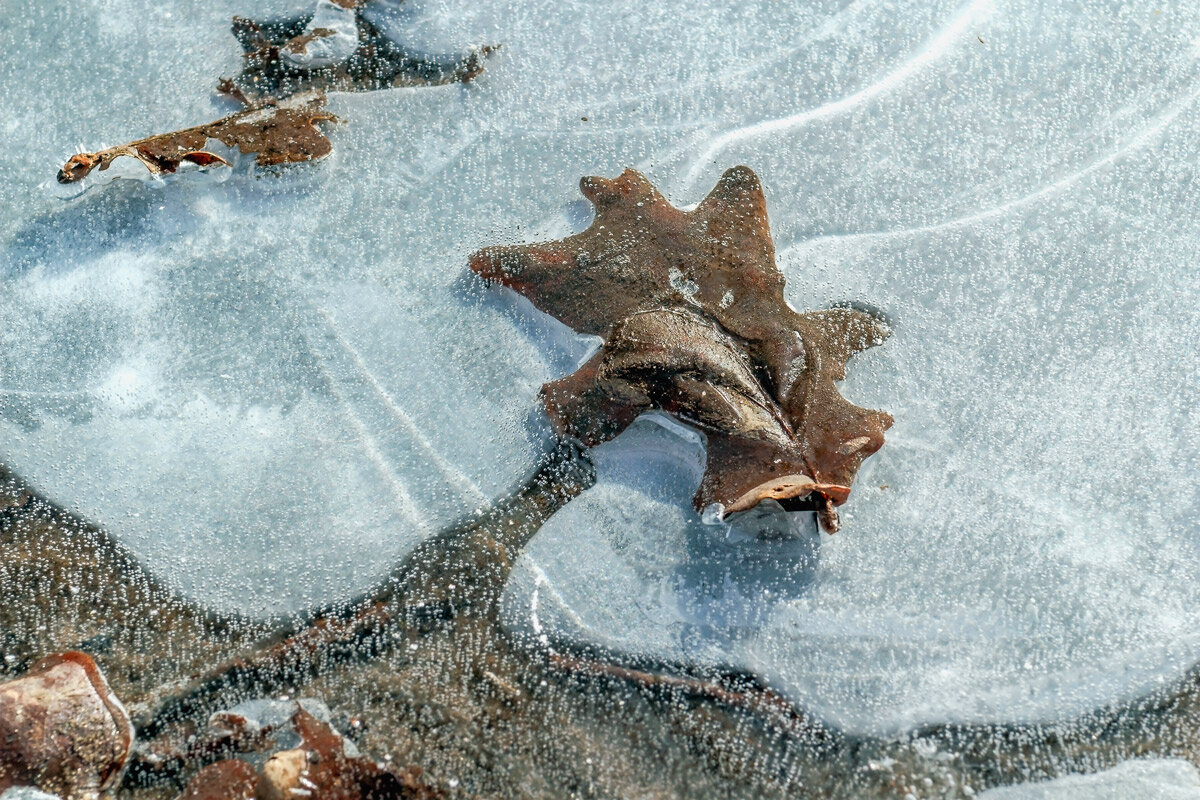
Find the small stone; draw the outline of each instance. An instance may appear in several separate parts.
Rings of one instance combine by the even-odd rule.
[[[44,657],[25,676],[0,685],[0,791],[23,785],[58,794],[65,800],[90,800],[118,782],[133,745],[134,732],[129,716],[90,657],[82,652],[68,652]]]

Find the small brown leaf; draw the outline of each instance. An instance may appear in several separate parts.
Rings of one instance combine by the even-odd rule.
[[[528,296],[534,304],[577,330],[605,338],[603,348],[576,372],[542,387],[543,403],[556,430],[593,446],[616,436],[644,411],[665,410],[706,432],[709,462],[694,501],[698,509],[720,502],[727,512],[747,510],[768,497],[792,506],[805,497],[815,502],[826,531],[838,528],[835,506],[845,502],[859,464],[882,446],[891,416],[851,405],[835,389],[850,355],[882,342],[890,333],[879,318],[847,307],[798,314],[784,301],[784,279],[775,264],[764,195],[758,177],[747,166],[727,170],[711,193],[690,213],[673,207],[643,175],[629,169],[615,179],[584,177],[579,187],[595,208],[595,219],[585,232],[555,242],[483,249],[471,258],[471,270]]]
[[[238,149],[245,154],[255,154],[259,167],[320,159],[331,151],[331,143],[317,127],[317,122],[338,120],[335,116],[324,110],[325,96],[318,92],[309,92],[274,104],[252,107],[210,123],[169,133],[157,135],[93,153],[81,153],[68,160],[56,177],[61,184],[81,181],[98,166],[101,171],[107,170],[116,158],[126,156],[137,159],[154,175],[174,173],[185,160],[205,167],[216,164],[230,165],[224,158],[205,149],[212,140]]]

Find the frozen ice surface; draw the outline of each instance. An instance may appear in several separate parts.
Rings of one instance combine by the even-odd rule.
[[[301,67],[316,68],[325,67],[345,61],[359,47],[359,35],[354,9],[342,6],[328,0],[318,0],[311,19],[306,26],[302,35],[315,37],[305,42],[302,51],[295,48],[284,48],[281,53],[283,58]]]
[[[330,159],[276,176],[212,171],[204,180],[116,181],[64,202],[42,188],[77,144],[92,149],[213,119],[229,111],[211,93],[218,76],[236,73],[241,52],[228,30],[231,15],[307,12],[306,3],[64,2],[4,4],[0,192],[0,461],[47,496],[118,535],[159,577],[214,607],[267,615],[349,596],[378,580],[421,539],[520,484],[548,446],[534,398],[541,383],[570,369],[582,350],[557,324],[529,312],[529,305],[483,288],[464,266],[473,249],[505,237],[562,234],[581,222],[587,210],[571,189],[582,173],[614,173],[667,154],[685,137],[699,142],[747,113],[732,105],[715,117],[711,104],[738,69],[753,77],[761,58],[787,56],[795,37],[823,19],[815,12],[735,5],[681,31],[684,9],[581,3],[413,5],[423,25],[439,19],[433,49],[486,41],[506,45],[476,83],[332,97],[329,106],[348,121],[330,132],[336,148]],[[828,81],[830,91],[876,68],[862,52],[857,66]],[[905,36],[919,42],[920,21]]]
[[[1067,776],[1050,781],[992,789],[978,795],[980,800],[1129,800],[1133,798],[1154,798],[1158,800],[1200,800],[1200,775],[1195,766],[1181,759],[1147,759],[1127,761],[1097,774]]]
[[[374,0],[362,8],[362,16],[387,38],[403,46],[410,54],[428,59],[464,53],[471,47],[477,45],[496,44],[499,40],[490,42],[480,39],[484,34],[501,35],[507,26],[497,15],[505,12],[505,3],[467,3],[455,0]]]
[[[328,723],[331,717],[330,710],[322,700],[302,697],[292,700],[257,698],[243,701],[214,715],[216,717],[228,716],[242,718],[246,723],[256,729],[267,728],[278,728],[285,725],[291,720],[298,710],[302,709],[320,721]]]
[[[381,579],[416,543],[523,483],[549,445],[536,414],[536,389],[582,352],[565,334],[467,277],[466,256],[506,220],[488,176],[495,160],[481,134],[498,101],[481,83],[331,98],[331,106],[349,122],[332,130],[337,150],[328,161],[275,176],[243,172],[220,181],[116,181],[65,202],[38,188],[81,140],[89,149],[216,118],[229,111],[211,93],[217,79],[239,69],[239,48],[228,30],[232,13],[304,11],[303,5],[154,3],[48,4],[11,17],[3,75],[5,91],[0,229],[0,460],[46,496],[118,535],[158,576],[213,607],[263,615],[348,597]],[[551,214],[550,201],[531,193],[511,222]]]
[[[0,800],[61,800],[58,795],[47,793],[32,787],[24,786],[12,787],[0,793]]]
[[[896,322],[890,342],[853,360],[842,392],[857,404],[889,410],[897,419],[884,449],[866,463],[846,511],[843,533],[821,540],[815,561],[765,577],[757,567],[782,545],[777,538],[716,558],[689,515],[687,480],[652,487],[610,472],[539,531],[517,566],[506,601],[510,624],[553,645],[587,641],[642,661],[684,661],[749,670],[803,706],[846,729],[884,732],[935,721],[1015,721],[1059,718],[1163,685],[1197,660],[1200,599],[1198,529],[1200,330],[1196,177],[1200,19],[1192,6],[1139,10],[1117,3],[1052,4],[971,2],[956,6],[852,4],[795,24],[781,52],[763,38],[751,63],[723,62],[724,100],[692,130],[678,130],[674,149],[640,163],[676,204],[696,203],[724,166],[747,162],[763,177],[789,300],[801,310],[853,299],[877,305]],[[681,108],[680,126],[697,119]],[[688,102],[669,92],[659,102]]]
[[[563,236],[586,225],[589,210],[574,188],[579,176],[640,168],[679,205],[697,202],[726,167],[745,162],[763,177],[790,301],[802,310],[850,299],[878,305],[897,322],[892,341],[852,362],[844,394],[897,416],[887,444],[863,469],[838,537],[714,540],[686,505],[695,444],[660,445],[644,469],[632,452],[541,532],[517,570],[507,607],[527,611],[537,588],[541,635],[614,644],[637,656],[739,665],[845,727],[893,729],[924,720],[1056,717],[1175,676],[1196,659],[1200,420],[1197,192],[1200,9],[1188,4],[968,2],[430,2],[412,6],[414,48],[504,44],[476,83],[332,97],[334,154],[325,162],[265,176],[241,172],[221,182],[117,182],[65,202],[38,189],[79,142],[89,149],[220,117],[210,87],[239,67],[229,16],[300,11],[306,3],[60,2],[9,3],[2,37],[0,146],[0,460],[55,501],[112,531],[168,582],[216,607],[271,614],[360,592],[424,537],[520,484],[548,446],[534,398],[541,382],[572,370],[583,346],[526,304],[482,287],[465,271],[466,256],[482,244]]]

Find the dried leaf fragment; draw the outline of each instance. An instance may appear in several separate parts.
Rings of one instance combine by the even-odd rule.
[[[60,183],[76,183],[96,169],[107,170],[116,158],[126,156],[137,159],[154,175],[174,173],[184,161],[206,166],[214,164],[230,165],[227,160],[209,150],[212,140],[246,154],[255,154],[258,166],[265,166],[315,160],[327,155],[331,149],[331,143],[315,124],[324,121],[336,122],[338,118],[324,109],[325,96],[317,91],[296,95],[281,102],[251,107],[213,122],[169,133],[156,135],[92,153],[81,153],[70,158],[59,172],[57,178]]]
[[[411,798],[415,800],[435,800],[444,796],[442,792],[424,782],[419,768],[395,769],[387,768],[361,755],[336,731],[303,708],[298,708],[291,720],[291,726],[301,740],[298,746],[273,753],[257,771],[246,761],[231,759],[212,764],[194,776],[177,800],[294,800],[297,796],[315,800],[383,800],[387,798]]]
[[[470,268],[486,279],[512,288],[574,329],[606,339],[600,351],[573,374],[544,385],[541,398],[556,430],[593,446],[616,436],[644,411],[665,410],[706,432],[708,441],[707,467],[694,501],[698,510],[719,502],[726,512],[743,511],[770,497],[793,507],[806,498],[815,502],[825,530],[837,530],[836,506],[846,501],[859,464],[882,446],[890,415],[853,406],[835,389],[850,355],[882,342],[890,331],[873,315],[846,307],[799,314],[784,301],[784,280],[775,263],[764,194],[756,173],[744,166],[727,170],[711,193],[691,212],[673,207],[643,175],[629,169],[615,179],[584,177],[579,186],[596,210],[589,229],[556,242],[486,248],[472,256]]]
[[[236,78],[223,80],[221,85],[233,88],[242,95],[252,99],[288,97],[296,93],[315,89],[325,91],[370,91],[394,87],[470,82],[484,71],[484,60],[497,46],[474,47],[462,53],[433,57],[411,53],[384,34],[362,14],[367,3],[355,0],[319,0],[313,14],[283,19],[254,20],[244,17],[233,18],[233,34],[243,48],[243,69]]]
[[[89,656],[80,652],[68,652],[42,658],[25,676],[0,685],[0,793],[13,786],[33,786],[69,800],[83,800],[95,797],[117,783],[133,746],[133,728],[128,714],[109,688],[101,672]]]

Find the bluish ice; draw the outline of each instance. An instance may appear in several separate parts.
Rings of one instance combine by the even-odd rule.
[[[968,2],[414,2],[379,14],[389,34],[437,54],[502,43],[476,83],[331,96],[333,155],[274,175],[242,169],[165,181],[118,180],[66,199],[42,186],[78,143],[88,149],[214,119],[233,110],[211,93],[217,78],[239,69],[229,16],[303,11],[301,3],[7,2],[0,138],[0,462],[52,501],[111,532],[167,583],[212,607],[264,616],[352,596],[379,580],[420,541],[520,486],[552,446],[535,399],[540,383],[571,371],[590,346],[513,296],[481,286],[465,269],[468,255],[483,244],[557,238],[586,227],[590,211],[575,187],[580,176],[639,168],[679,206],[697,203],[726,167],[745,162],[762,177],[789,301],[801,311],[853,299],[881,308],[895,322],[892,340],[852,361],[843,394],[897,417],[887,445],[862,470],[837,537],[817,537],[804,517],[776,524],[771,536],[701,524],[688,502],[702,443],[694,433],[649,419],[597,454],[601,480],[547,523],[520,559],[504,602],[510,629],[550,648],[600,643],[622,658],[744,669],[837,726],[888,732],[925,721],[1053,719],[1163,684],[1197,661],[1200,416],[1197,190],[1200,9],[1187,4]]]
[[[628,662],[744,670],[827,722],[851,731],[891,733],[930,721],[1033,721],[1064,718],[1165,685],[1198,660],[1200,417],[1193,399],[1200,388],[1197,196],[1197,18],[1183,6],[1140,12],[1119,4],[1049,5],[975,2],[914,24],[913,36],[838,91],[807,92],[826,75],[847,76],[836,57],[755,87],[753,102],[735,122],[715,118],[650,171],[677,206],[698,202],[721,165],[751,163],[763,177],[788,299],[799,310],[851,299],[873,304],[893,318],[895,334],[886,344],[852,360],[842,392],[857,404],[888,410],[897,418],[886,445],[861,471],[839,535],[821,538],[813,556],[785,554],[778,536],[722,548],[723,531],[698,527],[692,511],[694,443],[681,436],[670,458],[661,444],[641,467],[610,465],[645,458],[644,430],[630,431],[601,455],[599,483],[553,517],[528,546],[510,583],[505,614],[512,630],[547,648],[595,645]],[[797,55],[852,48],[865,19],[904,24],[881,7],[854,4],[829,17],[811,41],[794,31]],[[790,560],[766,580],[760,564]],[[640,469],[664,476],[657,485],[635,476]]]
[[[1023,784],[992,789],[979,794],[980,800],[1115,800],[1127,800],[1131,798],[1155,798],[1159,800],[1195,800],[1200,797],[1200,775],[1194,765],[1181,759],[1139,759],[1121,763],[1112,768],[1091,775],[1071,775],[1044,782]]]

